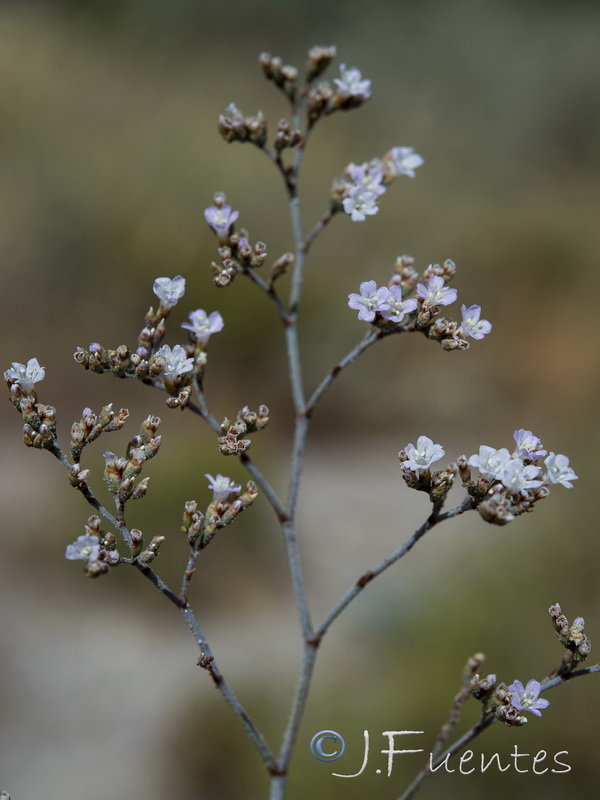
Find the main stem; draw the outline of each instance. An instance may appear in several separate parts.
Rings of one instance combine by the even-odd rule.
[[[309,421],[303,384],[297,323],[307,245],[303,237],[297,188],[297,180],[303,152],[301,145],[295,152],[294,164],[286,182],[289,198],[290,214],[295,246],[295,260],[285,332],[291,387],[295,413],[295,425],[287,506],[287,516],[282,525],[291,579],[303,637],[303,656],[288,720],[278,758],[278,773],[273,776],[270,793],[270,800],[284,800],[289,766],[305,708],[315,663],[317,644],[314,640],[314,635],[302,572],[296,529],[296,513]],[[301,123],[301,107],[297,105],[294,112],[294,126],[299,130]]]

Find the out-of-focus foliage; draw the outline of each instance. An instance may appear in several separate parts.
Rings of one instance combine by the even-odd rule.
[[[224,190],[243,223],[276,256],[291,248],[289,224],[280,178],[257,150],[223,143],[216,131],[216,116],[233,100],[248,114],[262,108],[273,126],[287,110],[256,64],[262,49],[299,64],[311,43],[337,44],[339,61],[358,66],[373,83],[373,98],[364,108],[320,122],[310,142],[303,181],[305,227],[325,210],[330,182],[349,161],[361,162],[396,145],[412,145],[427,159],[415,180],[398,180],[382,200],[380,213],[362,225],[340,217],[316,244],[306,274],[303,335],[307,380],[311,384],[358,340],[364,329],[345,301],[361,280],[384,282],[397,255],[411,253],[420,267],[450,257],[458,264],[459,301],[481,304],[495,331],[465,353],[445,353],[420,338],[391,337],[343,375],[317,414],[304,494],[305,562],[319,618],[357,575],[406,538],[427,512],[401,485],[395,453],[422,432],[443,443],[450,459],[484,444],[510,447],[514,428],[532,428],[550,449],[568,454],[580,479],[570,493],[559,486],[535,514],[499,531],[469,517],[433,533],[394,572],[371,586],[325,642],[294,768],[291,797],[395,797],[421,764],[402,765],[393,781],[374,774],[343,782],[307,753],[311,734],[326,727],[348,732],[358,766],[362,731],[369,727],[378,750],[384,729],[424,729],[427,749],[444,718],[468,654],[484,649],[489,669],[508,681],[536,676],[561,658],[545,608],[559,600],[568,615],[585,615],[590,638],[600,642],[594,478],[597,460],[598,337],[597,333],[600,98],[598,93],[600,6],[595,2],[473,0],[326,4],[312,0],[229,2],[119,0],[19,2],[0,5],[0,263],[3,297],[0,331],[2,365],[36,356],[48,370],[39,398],[57,405],[63,435],[84,406],[129,406],[133,417],[122,446],[148,412],[162,415],[164,440],[136,525],[151,535],[167,535],[159,570],[175,581],[186,552],[177,532],[184,499],[208,497],[203,472],[241,472],[219,458],[213,438],[188,416],[170,411],[140,386],[84,373],[70,358],[76,345],[134,343],[157,276],[183,274],[189,283],[166,341],[178,342],[178,326],[192,308],[220,309],[227,327],[211,343],[206,388],[215,415],[231,415],[244,404],[268,403],[273,423],[252,446],[256,458],[282,490],[289,443],[289,397],[278,324],[264,299],[240,278],[226,291],[213,288],[209,266],[216,244],[201,215],[216,190]],[[245,737],[195,665],[195,653],[177,617],[138,578],[123,571],[92,584],[61,558],[65,545],[81,533],[88,511],[49,456],[23,449],[13,408],[1,405],[3,516],[0,782],[18,798],[105,797],[105,780],[129,800],[264,797],[265,779]],[[212,547],[200,569],[193,597],[220,662],[274,744],[283,724],[299,648],[281,544],[266,505],[258,505]],[[569,750],[573,771],[565,776],[436,776],[422,798],[552,798],[586,790],[599,779],[589,724],[597,712],[599,691],[592,677],[554,692],[549,710],[523,730],[491,730],[476,751],[511,753],[515,741],[526,752]],[[88,465],[100,477],[100,450]]]

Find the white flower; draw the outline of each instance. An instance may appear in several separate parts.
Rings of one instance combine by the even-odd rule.
[[[233,483],[233,480],[228,477],[217,474],[215,479],[208,473],[203,476],[209,479],[209,488],[213,490],[213,500],[218,502],[226,500],[232,493],[238,494],[242,488],[240,484]]]
[[[417,309],[419,303],[413,298],[402,300],[402,287],[398,285],[392,285],[389,289],[389,296],[388,301],[390,309],[381,311],[381,315],[383,318],[393,322],[400,323],[404,319],[405,315]]]
[[[543,449],[541,440],[537,437],[531,431],[523,429],[519,429],[514,432],[514,438],[517,446],[513,456],[523,459],[528,459],[532,460],[547,455],[547,451]]]
[[[412,444],[407,445],[404,449],[406,456],[402,464],[412,470],[427,469],[435,462],[442,458],[446,454],[441,445],[433,443],[431,439],[425,436],[419,436],[416,447]]]
[[[542,481],[536,479],[540,472],[540,468],[533,465],[525,466],[522,461],[511,458],[504,464],[499,472],[498,478],[506,488],[512,491],[519,491],[525,489],[536,488],[542,485]]]
[[[78,537],[75,542],[67,546],[65,556],[68,560],[80,560],[93,561],[98,560],[100,549],[99,537],[85,534]]]
[[[161,302],[161,305],[166,308],[171,308],[175,306],[178,301],[185,294],[185,279],[181,276],[177,276],[172,279],[165,277],[158,278],[154,281],[153,290]]]
[[[386,155],[387,160],[392,166],[393,172],[397,175],[405,175],[414,178],[416,169],[424,163],[424,159],[418,154],[414,152],[414,148],[410,147],[393,147]]]
[[[156,355],[164,357],[167,360],[163,367],[163,375],[167,378],[173,379],[181,375],[194,369],[194,357],[188,357],[184,348],[180,345],[175,345],[172,350],[168,345],[164,345],[157,351]]]
[[[569,465],[569,459],[567,456],[550,452],[544,463],[547,469],[545,476],[546,482],[555,484],[559,483],[568,488],[573,488],[571,481],[579,478]]]
[[[334,83],[336,84],[340,93],[352,96],[361,96],[368,100],[371,94],[370,92],[371,80],[362,79],[361,71],[355,67],[347,68],[345,64],[340,64],[341,79],[334,79]]]
[[[479,449],[479,454],[471,456],[468,461],[469,465],[477,468],[480,472],[482,476],[500,479],[501,472],[504,466],[511,457],[509,452],[505,447],[498,450],[488,446],[482,445]]]
[[[190,323],[182,323],[181,327],[188,330],[192,333],[194,338],[198,343],[205,344],[213,333],[221,331],[225,325],[221,314],[217,311],[211,312],[210,316],[202,309],[197,309],[189,314]]]
[[[45,376],[45,368],[41,367],[37,359],[32,357],[25,365],[18,362],[12,362],[12,367],[4,372],[4,377],[6,381],[10,381],[19,385],[23,394],[30,395],[34,392],[34,384],[39,381],[43,380]]]
[[[445,286],[444,278],[435,274],[431,274],[428,283],[427,287],[421,283],[417,283],[417,295],[432,306],[445,305],[453,304],[457,297],[457,290]]]
[[[377,287],[376,281],[365,281],[360,284],[360,294],[354,293],[349,294],[348,306],[352,309],[359,311],[358,318],[363,321],[372,322],[375,318],[377,312],[382,312],[390,309],[390,290],[386,287]]]
[[[346,214],[351,216],[352,221],[364,221],[367,215],[373,215],[377,213],[379,209],[376,202],[378,195],[359,185],[355,185],[349,191],[348,195],[342,200],[343,208]]]
[[[483,339],[491,330],[492,326],[489,321],[480,319],[481,311],[481,306],[475,305],[468,308],[463,303],[462,308],[462,321],[461,328],[465,334],[477,340]]]

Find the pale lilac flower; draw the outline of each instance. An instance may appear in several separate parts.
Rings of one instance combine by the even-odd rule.
[[[551,452],[544,461],[547,471],[544,477],[547,482],[554,484],[560,483],[567,488],[573,488],[571,481],[579,478],[569,465],[569,457]]]
[[[166,308],[171,308],[175,306],[178,301],[185,293],[185,279],[181,276],[177,276],[172,279],[165,277],[158,278],[154,281],[153,288],[154,292],[161,302],[161,305]]]
[[[346,214],[351,216],[352,221],[364,221],[368,215],[373,215],[377,213],[379,209],[376,202],[378,195],[370,191],[366,190],[361,186],[353,186],[346,197],[342,201],[343,208]]]
[[[75,542],[67,546],[65,556],[68,560],[78,560],[95,561],[99,558],[100,544],[98,537],[86,534],[78,537]]]
[[[542,449],[542,442],[538,437],[534,436],[532,432],[524,429],[519,429],[514,432],[514,437],[517,447],[514,454],[522,459],[529,459],[533,460],[539,457],[547,455],[547,451]]]
[[[398,146],[393,148],[387,153],[387,157],[393,168],[395,175],[405,175],[412,178],[415,178],[415,170],[423,164],[424,160],[419,154],[415,153],[413,147],[404,147]]]
[[[492,329],[491,323],[486,320],[480,320],[481,306],[475,305],[468,308],[463,304],[461,309],[462,311],[462,321],[461,328],[465,334],[477,340],[483,339]]]
[[[427,469],[435,462],[441,459],[446,454],[440,444],[434,444],[432,440],[426,436],[419,436],[416,447],[412,444],[407,445],[404,449],[407,458],[401,463],[412,470]]]
[[[525,688],[519,680],[515,680],[508,688],[512,696],[511,704],[519,710],[529,711],[537,716],[541,716],[541,709],[547,708],[550,703],[545,699],[538,699],[541,688],[541,684],[537,681],[533,679],[528,682]]]
[[[393,322],[399,323],[404,319],[405,315],[413,311],[418,307],[418,303],[416,299],[412,298],[402,301],[402,287],[398,285],[392,285],[389,289],[390,296],[388,300],[389,304],[389,309],[381,312],[382,317]]]
[[[19,385],[23,394],[30,395],[34,392],[34,384],[39,381],[43,380],[45,376],[45,368],[40,366],[36,358],[28,359],[27,366],[18,362],[12,362],[12,366],[4,372],[4,380],[11,381]]]
[[[221,234],[228,232],[230,227],[237,219],[239,215],[239,211],[232,211],[230,205],[224,204],[220,206],[211,206],[204,210],[204,215],[206,220],[209,225],[216,233]]]
[[[172,350],[168,345],[163,345],[156,353],[157,356],[161,356],[165,358],[166,362],[163,367],[163,375],[167,378],[175,378],[194,369],[194,357],[188,357],[184,348],[180,345],[175,345]]]
[[[539,467],[532,465],[525,466],[522,461],[510,458],[501,468],[497,477],[508,490],[513,491],[518,491],[526,489],[536,488],[542,485],[542,481],[536,479],[539,475],[541,471]]]
[[[383,175],[383,170],[366,162],[361,165],[350,163],[345,171],[356,186],[360,187],[364,190],[378,196],[386,192],[386,187],[382,185]]]
[[[427,287],[420,282],[417,286],[417,294],[432,306],[443,305],[448,305],[454,302],[457,298],[457,290],[451,288],[445,287],[443,277],[432,274],[429,279]]]
[[[341,64],[340,67],[341,78],[334,80],[339,92],[345,95],[365,98],[365,100],[370,98],[371,94],[370,90],[371,80],[362,79],[361,71],[355,67],[347,68],[345,64]]]
[[[505,447],[498,450],[488,446],[482,445],[479,449],[479,454],[471,456],[468,461],[469,465],[477,468],[482,476],[499,479],[502,470],[505,464],[511,457],[509,452]]]
[[[208,473],[203,476],[209,479],[209,488],[213,490],[213,500],[219,502],[226,500],[231,493],[239,493],[241,489],[241,484],[236,484],[228,477],[217,474],[215,479]]]
[[[190,323],[181,323],[181,327],[190,331],[198,343],[205,344],[213,333],[221,331],[225,325],[221,314],[217,311],[212,312],[209,316],[203,309],[197,309],[189,314]]]
[[[354,293],[348,294],[348,307],[359,311],[358,318],[363,321],[372,322],[375,317],[377,311],[382,312],[390,309],[390,290],[386,287],[377,287],[376,281],[368,281],[360,283],[360,294]]]

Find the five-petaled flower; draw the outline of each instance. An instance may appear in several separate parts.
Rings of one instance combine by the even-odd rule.
[[[412,470],[418,470],[427,469],[435,462],[441,459],[446,454],[441,445],[432,443],[434,442],[426,436],[419,436],[416,447],[412,444],[408,444],[404,449],[406,457],[402,462],[403,466],[407,467]]]
[[[194,369],[194,357],[188,357],[184,348],[178,344],[171,349],[166,343],[156,353],[156,355],[164,357],[166,361],[163,367],[163,375],[167,378],[174,378],[179,376]]]
[[[185,279],[179,275],[172,279],[165,277],[158,278],[154,281],[153,290],[164,308],[171,308],[175,306],[178,301],[185,293]]]
[[[370,89],[371,81],[363,78],[360,70],[357,67],[347,68],[345,64],[341,64],[340,67],[341,78],[334,79],[334,82],[337,86],[340,93],[346,95],[356,97],[361,97],[366,100],[370,98],[371,94]]]
[[[463,304],[461,309],[462,311],[462,322],[461,326],[464,333],[469,336],[477,340],[483,339],[491,330],[492,326],[489,321],[480,319],[481,311],[481,306],[477,305],[473,305],[468,308]]]
[[[416,153],[413,147],[398,146],[391,149],[386,155],[386,159],[391,165],[394,175],[405,175],[412,178],[415,178],[415,170],[424,163],[423,157]]]
[[[376,281],[365,281],[360,284],[360,294],[354,293],[348,294],[348,307],[359,311],[358,318],[363,321],[372,322],[375,318],[376,313],[389,310],[391,297],[390,290],[386,287],[377,287]]]
[[[228,477],[217,474],[215,478],[214,478],[208,473],[203,476],[209,479],[209,487],[213,492],[213,501],[220,502],[226,500],[233,493],[239,493],[241,489],[241,484],[236,484]]]
[[[45,376],[45,368],[40,366],[37,358],[30,358],[26,365],[18,362],[12,362],[12,366],[4,372],[4,379],[10,383],[17,383],[20,387],[23,394],[30,395],[34,393],[34,384],[39,381],[43,380]]]
[[[497,476],[504,486],[510,491],[520,491],[525,489],[536,488],[542,485],[543,482],[537,479],[541,471],[539,467],[532,465],[525,466],[521,460],[509,458],[501,467]]]
[[[383,176],[383,170],[379,167],[366,162],[361,165],[350,163],[345,171],[355,185],[377,196],[385,193],[386,187],[382,184]]]
[[[377,194],[359,185],[356,185],[351,187],[347,195],[342,201],[343,208],[345,213],[351,216],[352,221],[364,221],[368,215],[373,215],[377,213],[379,209],[377,202]]]
[[[545,475],[546,481],[554,484],[559,483],[568,488],[573,488],[571,481],[579,478],[569,465],[569,457],[551,452],[544,461],[547,471]]]
[[[457,289],[445,287],[443,277],[433,274],[429,278],[427,287],[420,282],[417,286],[417,295],[432,306],[445,305],[449,305],[457,300]]]
[[[189,313],[190,323],[181,323],[181,327],[188,330],[192,333],[194,340],[200,344],[205,344],[213,333],[221,331],[225,325],[222,316],[218,311],[214,311],[209,315],[202,309],[198,309]]]
[[[67,546],[65,554],[65,558],[69,560],[78,560],[95,561],[98,559],[100,550],[100,543],[97,536],[85,534],[78,537],[75,542]]]
[[[211,206],[204,210],[204,214],[206,221],[213,230],[218,234],[227,233],[232,225],[237,219],[239,215],[239,211],[232,211],[231,206],[224,204],[220,206]]]
[[[392,285],[389,289],[389,309],[381,311],[382,317],[393,322],[400,323],[404,319],[405,315],[413,311],[418,307],[418,303],[416,299],[412,298],[405,300],[402,299],[402,287],[398,285]]]
[[[537,716],[541,716],[541,709],[545,709],[550,704],[548,700],[539,698],[539,694],[541,689],[541,684],[532,678],[527,684],[525,688],[519,680],[515,680],[508,688],[512,696],[511,704],[519,710],[529,711]]]
[[[491,477],[499,479],[500,475],[505,463],[510,460],[510,456],[509,451],[505,448],[498,449],[483,445],[479,449],[479,454],[471,456],[468,461],[469,465],[477,468],[483,477]]]
[[[534,435],[531,431],[523,429],[519,429],[514,432],[514,438],[517,446],[514,454],[520,458],[533,460],[539,457],[547,455],[547,451],[542,448],[542,443],[540,439]]]

